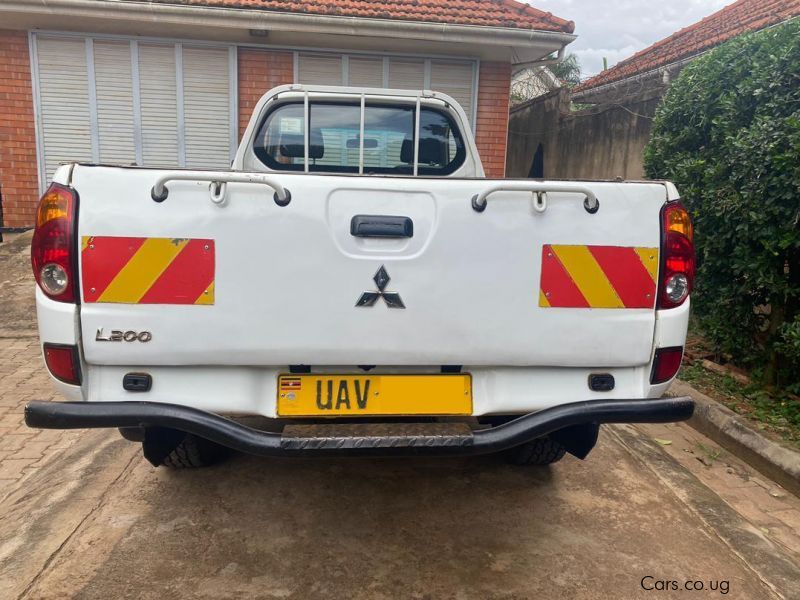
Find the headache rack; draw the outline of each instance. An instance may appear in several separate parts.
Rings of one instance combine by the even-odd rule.
[[[413,177],[418,175],[419,153],[420,108],[423,101],[439,101],[446,107],[456,111],[463,125],[469,122],[461,106],[451,97],[446,94],[429,90],[405,90],[381,88],[376,88],[372,91],[366,93],[360,88],[290,84],[279,88],[271,98],[273,102],[279,99],[281,95],[302,93],[303,97],[304,113],[304,172],[308,173],[310,169],[309,142],[309,98],[312,93],[316,99],[331,99],[352,98],[360,100],[360,122],[358,175],[364,174],[364,129],[366,100],[389,101],[398,99],[415,100],[415,106]]]

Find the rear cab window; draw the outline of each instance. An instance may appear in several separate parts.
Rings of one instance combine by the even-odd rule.
[[[302,101],[282,103],[271,109],[262,120],[255,137],[253,150],[257,158],[272,171],[305,171],[306,149],[306,124],[308,131],[308,172],[414,175],[416,135],[416,105],[364,103],[363,142],[360,101],[311,101],[309,103],[307,125],[304,118],[305,106]],[[419,116],[419,145],[417,151],[417,174],[429,176],[446,176],[458,169],[465,162],[466,150],[462,135],[452,117],[445,111],[422,105]]]

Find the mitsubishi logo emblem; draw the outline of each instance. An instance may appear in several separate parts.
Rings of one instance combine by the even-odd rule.
[[[377,302],[378,298],[383,298],[389,308],[405,309],[406,308],[399,294],[395,292],[384,291],[390,280],[390,278],[384,266],[381,266],[374,276],[373,279],[379,291],[364,291],[356,303],[356,307],[371,307]]]

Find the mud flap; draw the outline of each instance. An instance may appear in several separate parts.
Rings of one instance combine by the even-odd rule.
[[[582,460],[586,458],[597,443],[599,428],[599,424],[595,423],[586,423],[572,426],[559,430],[550,434],[549,437],[560,443],[566,450],[570,454]]]
[[[164,461],[183,440],[187,435],[185,432],[173,429],[154,427],[147,427],[144,434],[143,449],[143,453],[145,457],[152,465],[157,467],[162,465]]]

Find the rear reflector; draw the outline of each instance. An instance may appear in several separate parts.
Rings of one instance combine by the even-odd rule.
[[[683,354],[683,347],[676,347],[660,348],[656,350],[651,375],[651,384],[657,384],[666,382],[673,378],[677,373],[680,368]]]
[[[58,380],[71,385],[81,385],[81,379],[80,364],[76,346],[45,343],[43,346],[43,352],[46,365],[51,374]]]

